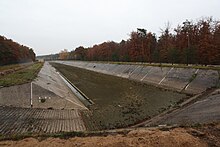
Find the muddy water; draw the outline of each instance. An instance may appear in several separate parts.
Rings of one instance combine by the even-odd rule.
[[[90,98],[95,104],[90,107],[91,112],[92,112],[90,116],[86,115],[85,120],[88,124],[88,127],[93,126],[91,129],[97,127],[100,129],[109,129],[114,128],[125,127],[150,118],[175,105],[184,98],[188,97],[184,94],[165,90],[155,87],[131,81],[125,79],[103,74],[98,73],[70,66],[55,63],[51,63],[55,68],[63,74],[76,86]]]

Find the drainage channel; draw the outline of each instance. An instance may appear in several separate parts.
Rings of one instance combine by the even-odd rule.
[[[58,74],[63,80],[72,91],[79,99],[85,106],[88,106],[94,104],[94,102],[90,99],[81,91],[72,83],[61,73],[59,72],[57,72]]]

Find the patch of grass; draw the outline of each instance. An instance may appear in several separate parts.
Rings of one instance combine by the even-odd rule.
[[[196,123],[194,124],[190,127],[197,128],[201,128],[202,126],[202,124],[200,123]]]
[[[32,64],[31,62],[29,63],[24,63],[12,64],[8,65],[0,66],[0,72],[7,70],[19,68],[21,68],[29,65]]]
[[[126,130],[110,131],[88,131],[82,132],[78,131],[68,132],[50,133],[31,133],[31,132],[23,134],[19,134],[13,135],[14,134],[8,135],[0,135],[0,141],[4,141],[8,140],[17,141],[30,137],[35,138],[41,141],[51,137],[54,138],[67,139],[75,137],[86,137],[101,136],[116,135],[120,135],[118,134],[124,135],[128,134],[131,130],[127,129],[129,130],[124,129]]]
[[[0,72],[6,70],[17,68],[21,67],[23,65],[21,64],[11,64],[13,65],[8,65],[0,66]]]
[[[83,137],[86,136],[86,133],[82,132],[63,132],[63,133],[48,135],[51,137],[57,137],[63,139],[67,139],[73,137],[77,137],[75,136],[79,137]]]
[[[43,63],[38,62],[36,63],[32,64],[34,65],[28,66],[28,67],[23,69],[7,75],[3,76],[0,77],[0,86],[6,87],[9,86],[22,84],[27,83],[33,80],[37,75],[43,65]]]
[[[1,135],[0,137],[0,141],[11,140],[16,141],[21,140],[25,138],[32,137],[33,137],[35,136],[31,133],[25,133],[27,134],[22,134],[18,135],[20,134],[14,135],[16,134],[10,135]]]

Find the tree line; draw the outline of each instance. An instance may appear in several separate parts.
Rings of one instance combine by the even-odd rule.
[[[5,38],[7,37],[1,36],[0,36],[0,65],[13,64],[17,63],[21,63],[35,61],[35,54],[33,50],[33,49],[30,48],[13,41],[13,40]]]
[[[102,43],[89,48],[85,48],[81,46],[70,52],[65,49],[60,52],[57,58],[63,60],[77,60],[100,61],[124,61],[129,62],[170,63],[195,64],[220,64],[220,22],[211,18],[204,18],[195,22],[186,20],[182,24],[171,30],[170,26],[168,24],[165,29],[161,31],[160,37],[157,37],[155,33],[149,32],[144,29],[139,29],[130,33],[129,39],[123,40],[119,43],[111,41]]]

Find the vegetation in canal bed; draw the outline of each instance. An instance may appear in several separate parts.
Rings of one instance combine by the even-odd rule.
[[[150,118],[171,107],[177,104],[178,102],[187,97],[185,94],[165,90],[144,84],[113,76],[98,73],[70,66],[54,63],[50,63],[65,76],[76,86],[88,96],[95,104],[90,106],[91,112],[84,112],[83,115],[84,120],[90,130],[95,129],[112,129],[116,128],[125,127]]]
[[[22,84],[32,81],[37,75],[43,65],[43,63],[37,62],[32,65],[25,68],[9,74],[2,76],[0,76],[0,85],[1,87],[5,87],[9,86]]]

